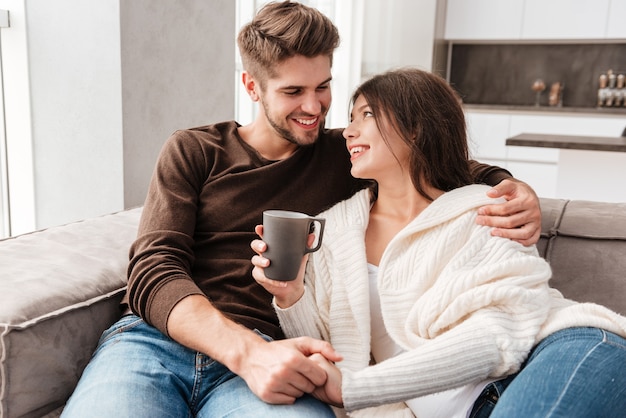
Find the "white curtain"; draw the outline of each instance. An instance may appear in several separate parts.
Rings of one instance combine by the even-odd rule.
[[[2,55],[0,55],[0,239],[10,236],[9,198],[8,189],[7,145],[6,136],[5,114],[4,103],[4,79],[2,69]],[[9,15],[7,10],[0,10],[0,39],[1,39],[3,28],[9,28]]]

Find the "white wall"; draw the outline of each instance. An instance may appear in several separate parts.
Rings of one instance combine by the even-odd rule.
[[[384,71],[390,68],[405,66],[416,66],[426,70],[432,70],[437,18],[437,0],[366,0],[365,15],[363,30],[363,76],[369,76]]]
[[[95,215],[119,210],[124,207],[123,184],[123,155],[122,116],[119,5],[118,1],[44,0],[28,0],[26,4],[30,82],[36,216],[36,228],[44,227],[80,219],[86,215]]]
[[[153,166],[162,143],[175,129],[196,126],[233,117],[234,29],[235,4],[230,0],[185,0],[136,0],[132,2],[115,0],[0,0],[0,9],[9,9],[11,27],[2,31],[6,115],[12,226],[13,235],[140,205],[143,201]]]
[[[231,0],[134,0],[121,2],[121,36],[124,157],[124,201],[126,207],[139,205],[143,203],[154,164],[162,144],[174,130],[199,126],[234,118],[235,29],[235,2]]]

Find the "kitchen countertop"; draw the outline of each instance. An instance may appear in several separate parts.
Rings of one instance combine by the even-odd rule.
[[[601,137],[587,136],[565,135],[522,133],[506,140],[506,146],[513,146],[538,147],[580,150],[607,151],[618,152],[626,152],[626,137]]]
[[[626,107],[581,107],[559,106],[507,105],[479,104],[464,103],[463,107],[467,110],[488,111],[513,112],[527,112],[549,114],[576,114],[599,115],[613,115],[622,116],[626,115]]]

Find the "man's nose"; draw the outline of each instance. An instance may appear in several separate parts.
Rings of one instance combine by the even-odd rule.
[[[321,113],[322,105],[320,97],[316,93],[312,93],[304,96],[303,101],[301,107],[303,112],[306,112],[307,114],[314,115]]]

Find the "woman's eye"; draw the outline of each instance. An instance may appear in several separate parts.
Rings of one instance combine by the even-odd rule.
[[[373,113],[374,112],[368,111],[364,111],[364,117],[372,117],[374,116]]]

